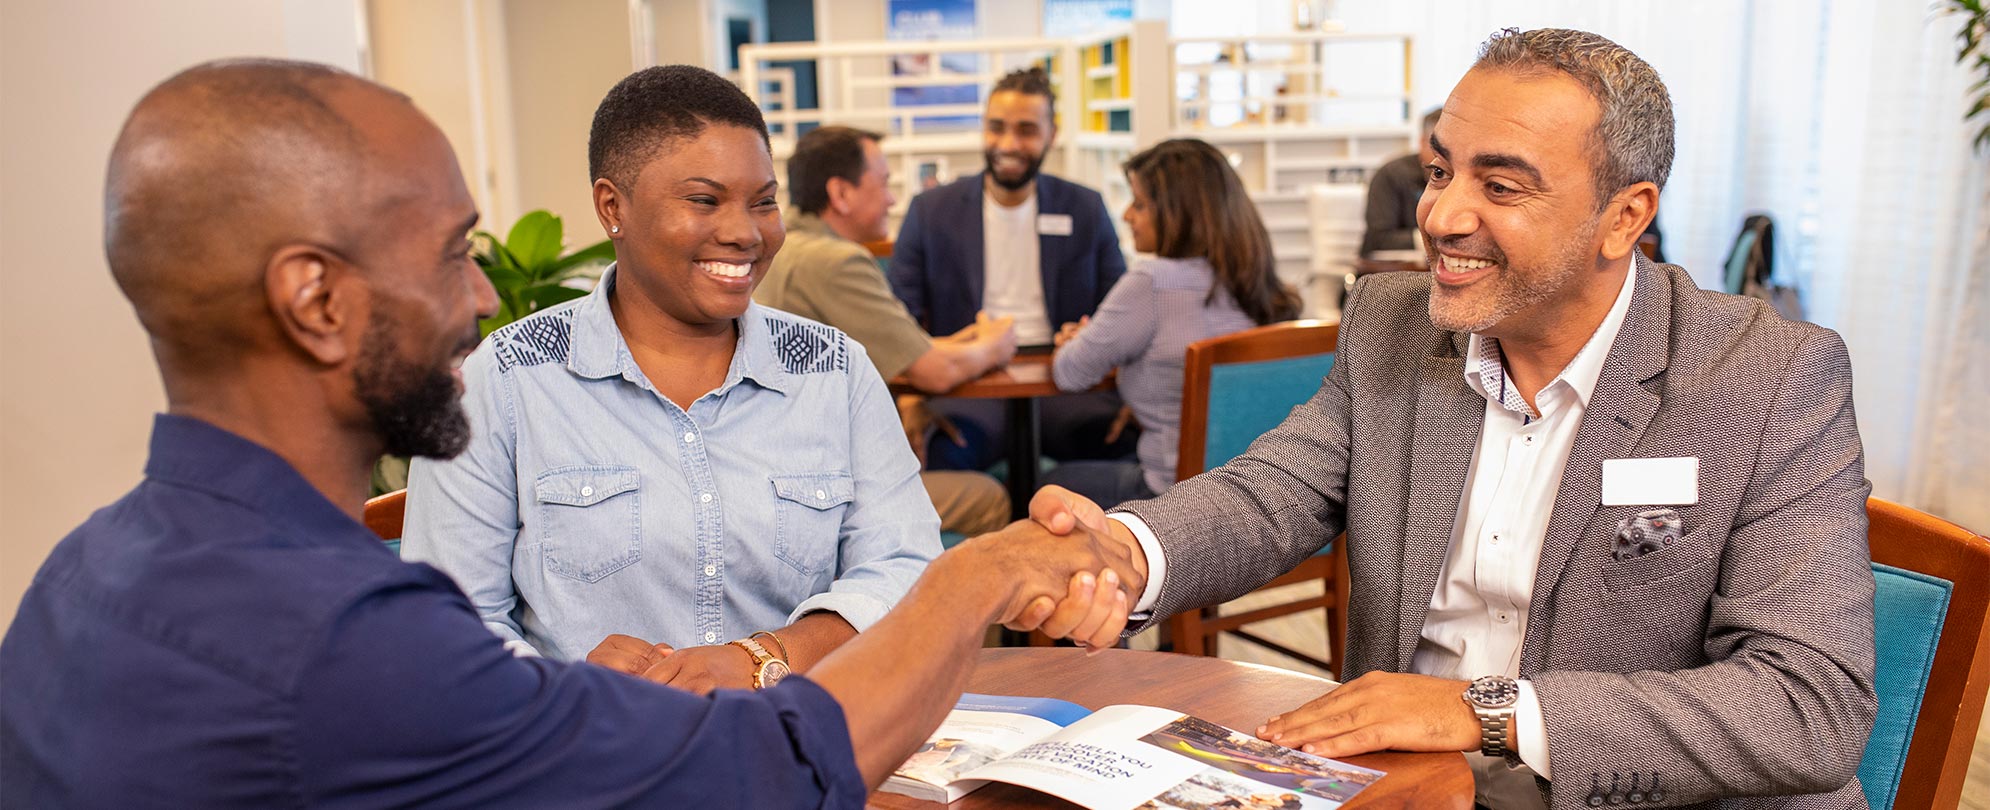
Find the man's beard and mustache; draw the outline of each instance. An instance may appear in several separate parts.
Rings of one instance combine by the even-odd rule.
[[[1563,243],[1563,249],[1542,267],[1518,268],[1509,263],[1503,251],[1489,240],[1480,241],[1470,236],[1432,239],[1425,233],[1427,263],[1434,269],[1440,262],[1439,248],[1493,262],[1495,267],[1490,275],[1461,290],[1453,290],[1436,283],[1433,276],[1428,309],[1430,321],[1439,329],[1452,332],[1480,332],[1490,328],[1516,313],[1550,297],[1563,288],[1588,262],[1584,257],[1589,246],[1582,240],[1571,239]]]
[[[398,330],[390,318],[376,319],[362,340],[360,362],[354,371],[357,395],[389,455],[445,459],[457,455],[468,445],[470,425],[460,401],[450,361],[428,366],[402,360],[396,352]],[[459,344],[451,358],[476,346],[476,326],[472,325],[467,343]]]
[[[999,152],[991,149],[984,152],[984,157],[987,174],[997,185],[1009,191],[1018,191],[1028,185],[1038,176],[1041,166],[1048,154],[1048,150],[1027,159],[1025,167],[1019,179],[1005,179],[998,171],[996,167]]]

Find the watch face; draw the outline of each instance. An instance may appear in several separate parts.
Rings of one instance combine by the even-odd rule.
[[[778,660],[770,660],[759,671],[760,688],[772,688],[791,673],[787,664]]]
[[[1503,708],[1511,705],[1517,701],[1519,692],[1516,681],[1510,678],[1495,676],[1489,676],[1476,679],[1466,691],[1466,696],[1473,704],[1485,708]]]

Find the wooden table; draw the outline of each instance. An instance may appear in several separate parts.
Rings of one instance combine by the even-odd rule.
[[[1059,698],[1096,710],[1114,704],[1147,705],[1177,710],[1232,728],[1251,730],[1272,714],[1288,711],[1334,688],[1331,681],[1285,670],[1216,658],[1115,649],[1088,658],[1082,650],[1065,648],[981,649],[979,665],[968,688],[975,693]],[[1385,808],[1471,808],[1473,796],[1473,777],[1461,754],[1383,752],[1347,758],[1352,764],[1385,771],[1388,775],[1344,806],[1350,810],[1381,810]],[[993,783],[948,806],[881,792],[872,795],[869,806],[878,810],[991,810],[1013,808],[1074,808],[1078,806],[1052,796],[1007,784]]]
[[[1047,353],[1017,354],[1008,365],[995,369],[940,396],[956,398],[1005,400],[1007,431],[1006,457],[1008,464],[1006,487],[1011,501],[1013,518],[1019,519],[1027,515],[1028,502],[1037,489],[1037,476],[1040,457],[1040,419],[1039,398],[1063,395],[1052,380],[1050,366],[1052,355]],[[894,394],[916,394],[920,392],[900,376],[888,382]],[[1107,391],[1114,389],[1114,377],[1110,376],[1091,391]]]

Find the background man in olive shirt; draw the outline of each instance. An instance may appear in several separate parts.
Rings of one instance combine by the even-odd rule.
[[[800,138],[787,166],[792,215],[787,218],[787,240],[753,297],[758,303],[816,320],[840,329],[862,344],[886,379],[902,375],[923,393],[942,393],[1009,361],[1017,349],[1012,318],[982,319],[947,337],[929,337],[898,299],[864,243],[886,239],[888,211],[895,201],[888,187],[889,167],[879,143],[883,135],[841,126],[823,126]],[[927,471],[921,475],[945,529],[970,536],[998,529],[1008,521],[1010,505],[1000,483],[983,473],[967,471]],[[898,403],[906,434],[923,465],[925,437],[933,420],[920,396],[900,396]]]

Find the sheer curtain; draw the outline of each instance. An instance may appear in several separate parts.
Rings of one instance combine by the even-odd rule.
[[[1777,274],[1801,290],[1809,319],[1842,332],[1852,352],[1861,427],[1874,492],[1990,533],[1990,417],[1981,413],[1990,400],[1990,194],[1990,157],[1971,153],[1963,99],[1969,76],[1952,60],[1956,20],[1936,16],[1925,3],[1894,0],[1705,0],[1596,3],[1585,0],[1428,0],[1413,2],[1330,4],[1329,12],[1353,29],[1416,33],[1417,108],[1440,105],[1490,32],[1503,27],[1567,27],[1595,31],[1637,52],[1659,71],[1674,98],[1679,149],[1659,213],[1669,259],[1685,266],[1704,287],[1718,288],[1721,263],[1745,213],[1765,210],[1778,221]]]

